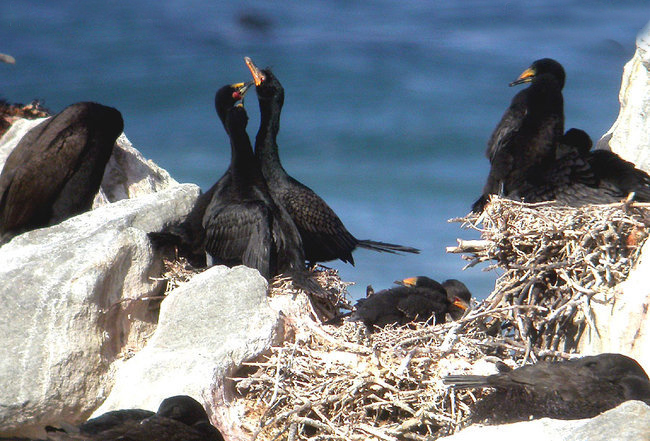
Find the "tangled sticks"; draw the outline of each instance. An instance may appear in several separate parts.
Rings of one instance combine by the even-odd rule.
[[[650,210],[647,204],[621,204],[575,208],[557,207],[548,203],[529,205],[507,200],[493,199],[481,217],[473,216],[460,220],[483,233],[480,241],[463,241],[450,251],[466,254],[471,265],[488,261],[503,272],[493,293],[459,321],[432,326],[418,323],[408,327],[388,327],[364,336],[361,324],[348,322],[338,327],[319,324],[312,312],[308,317],[288,317],[284,320],[292,330],[281,344],[233,376],[239,404],[247,411],[241,426],[257,441],[286,440],[384,440],[407,439],[423,441],[454,433],[471,421],[472,407],[488,392],[479,390],[452,390],[443,384],[442,376],[466,372],[484,359],[502,361],[512,368],[536,361],[566,359],[570,357],[568,349],[580,327],[588,326],[591,302],[607,296],[612,286],[625,279],[637,258],[645,238]]]
[[[448,248],[448,252],[466,254],[462,257],[470,261],[469,266],[488,261],[494,262],[488,269],[498,268],[504,271],[497,281],[495,289],[482,305],[487,311],[504,305],[514,307],[502,325],[516,331],[529,346],[556,351],[568,349],[561,344],[569,344],[591,320],[589,301],[597,293],[607,291],[626,278],[641,250],[641,246],[648,235],[647,227],[650,223],[650,204],[644,203],[593,205],[578,207],[559,206],[552,203],[526,204],[494,197],[482,216],[471,215],[458,221],[481,232],[482,240],[465,242],[459,239],[459,246]]]

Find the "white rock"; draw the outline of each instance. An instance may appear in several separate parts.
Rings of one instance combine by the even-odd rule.
[[[614,288],[613,293],[595,295],[590,304],[593,310],[596,329],[589,327],[581,337],[578,346],[578,351],[586,355],[607,352],[618,352],[633,357],[643,366],[646,371],[650,373],[650,320],[648,319],[650,303],[650,242],[646,242],[639,261],[629,275],[627,280]],[[621,109],[618,118],[610,130],[598,143],[598,148],[608,148],[608,142],[611,149],[622,157],[635,163],[638,167],[650,172],[650,24],[639,34],[635,56],[625,65],[620,94]]]
[[[632,162],[645,171],[650,172],[650,49],[650,23],[639,35],[637,39],[637,48],[634,57],[625,65],[619,97],[621,107],[618,118],[610,129],[598,143],[597,148],[610,149],[625,159]]]
[[[599,294],[593,297],[590,303],[591,307],[594,312],[595,330],[588,326],[579,343],[578,351],[584,355],[597,354],[605,352],[619,352],[636,359],[646,371],[650,373],[650,310],[650,287],[648,283],[650,272],[650,241],[646,241],[639,260],[624,282],[615,287],[612,294]]]
[[[32,128],[43,122],[47,118],[39,118],[34,120],[24,119],[19,119],[14,122],[7,131],[0,139],[0,171],[2,168],[7,158],[25,134]]]
[[[80,422],[102,402],[105,388],[111,385],[109,374],[110,364],[127,345],[141,346],[145,335],[152,331],[156,318],[155,311],[150,311],[148,302],[133,300],[160,293],[160,283],[148,277],[160,274],[160,259],[155,259],[146,232],[162,230],[162,226],[185,217],[199,194],[198,186],[185,184],[157,193],[104,206],[48,228],[34,230],[18,236],[0,248],[0,333],[2,337],[0,354],[0,435],[42,436],[43,426],[63,421]]]
[[[591,419],[575,420],[554,420],[546,418],[534,421],[492,426],[471,426],[452,436],[439,438],[440,441],[485,441],[489,440],[508,441],[619,441],[635,441],[650,440],[650,406],[638,401],[628,401]]]
[[[242,266],[230,269],[223,266],[215,266],[195,276],[188,282],[170,292],[162,303],[158,327],[144,349],[118,366],[115,385],[107,399],[94,414],[96,416],[111,410],[134,407],[155,410],[163,398],[174,395],[187,394],[201,401],[214,422],[228,440],[243,439],[239,433],[239,420],[229,407],[227,379],[242,362],[254,358],[271,347],[278,336],[281,322],[279,314],[270,307],[266,296],[268,284],[258,271]]]
[[[100,189],[100,194],[95,200],[95,207],[103,203],[116,201],[128,198],[134,198],[146,194],[154,193],[178,184],[167,171],[159,167],[152,160],[146,160],[140,152],[135,148],[123,133],[117,140],[113,153],[107,164]]]

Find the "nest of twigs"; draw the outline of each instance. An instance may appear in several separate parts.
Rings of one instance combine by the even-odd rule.
[[[497,268],[503,271],[492,293],[484,302],[487,309],[513,305],[513,315],[504,325],[529,346],[543,349],[569,351],[575,347],[575,341],[587,326],[591,326],[591,301],[607,301],[614,286],[626,279],[648,235],[647,227],[650,223],[650,204],[628,203],[575,207],[559,206],[552,203],[530,204],[495,198],[480,217],[472,216],[456,220],[481,232],[482,241],[460,241],[458,246],[447,250],[463,254],[471,266],[481,262],[493,262],[488,269]]]
[[[441,383],[442,376],[476,369],[479,360],[494,357],[515,367],[529,360],[566,358],[570,357],[571,345],[581,327],[589,325],[589,304],[595,293],[606,293],[627,276],[647,235],[648,207],[640,204],[622,204],[573,208],[542,204],[530,205],[499,199],[492,201],[481,218],[474,215],[458,220],[482,233],[481,241],[462,241],[450,251],[464,253],[472,265],[489,261],[503,271],[492,294],[459,321],[432,326],[420,324],[402,328],[387,328],[368,334],[362,324],[346,322],[342,326],[322,325],[311,312],[306,318],[286,320],[293,328],[281,346],[274,347],[264,358],[248,364],[253,374],[232,379],[247,410],[241,426],[256,440],[430,440],[456,432],[469,422],[471,406],[484,391],[450,390]]]

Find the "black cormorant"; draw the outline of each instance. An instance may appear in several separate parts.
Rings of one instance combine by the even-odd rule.
[[[210,191],[210,200],[206,207],[202,222],[205,232],[205,247],[208,258],[208,265],[219,263],[231,266],[241,264],[257,269],[267,279],[284,272],[297,272],[304,271],[304,254],[299,233],[287,212],[280,205],[275,203],[268,189],[246,132],[248,117],[242,104],[233,105],[232,98],[237,91],[237,86],[226,86],[217,92],[215,100],[217,112],[225,121],[225,127],[231,142],[231,163],[227,172]]]
[[[514,195],[521,196],[520,186],[535,186],[542,177],[540,170],[548,167],[550,162],[554,161],[557,143],[564,132],[564,119],[562,90],[565,82],[565,73],[563,67],[555,60],[545,58],[536,61],[517,78],[510,86],[525,83],[532,83],[529,87],[516,94],[490,138],[486,154],[490,161],[491,167],[482,195],[473,205],[472,210],[476,212],[482,211],[490,194],[497,194],[508,197]]]
[[[0,175],[0,243],[24,231],[55,224],[90,209],[95,195],[99,189],[106,165],[111,155],[116,139],[123,131],[123,121],[120,112],[113,108],[90,102],[81,102],[70,106],[32,129],[24,136],[8,157]]]
[[[548,417],[562,419],[590,418],[627,400],[642,400],[650,404],[650,382],[643,368],[633,359],[620,354],[608,353],[565,361],[553,362],[541,362],[488,376],[470,375],[452,375],[443,378],[443,382],[456,388],[476,388],[489,387],[496,388],[495,392],[481,399],[473,410],[473,421],[487,420],[494,423],[528,420],[530,416],[535,418]]]
[[[160,440],[175,441],[225,441],[219,430],[210,424],[208,416],[201,404],[189,396],[181,395],[167,398],[163,401],[156,413],[140,409],[127,409],[109,412],[84,423],[77,428],[55,429],[48,426],[48,439],[64,441],[78,440],[97,441],[113,441],[117,440],[140,441]]]
[[[351,315],[350,321],[362,321],[371,332],[375,327],[383,327],[389,324],[403,325],[412,322],[427,322],[433,315],[436,324],[444,323],[446,319],[445,315],[449,313],[455,319],[459,318],[468,307],[471,295],[464,284],[456,280],[449,280],[441,284],[427,277],[421,276],[405,279],[396,283],[403,285],[377,292],[357,302],[356,309]]]
[[[201,266],[205,265],[200,258],[195,257],[201,254],[205,260],[205,231],[203,227],[203,220],[207,206],[211,201],[215,192],[222,192],[224,187],[230,185],[231,179],[231,167],[229,166],[223,176],[205,192],[201,193],[187,218],[179,225],[173,225],[161,233],[149,233],[151,237],[162,243],[172,243],[182,248],[184,254],[189,254]],[[214,103],[217,115],[227,133],[226,121],[225,121],[227,110],[243,99],[253,83],[252,81],[247,83],[237,83],[220,88],[215,95]]]
[[[296,225],[301,235],[306,259],[311,263],[328,261],[337,259],[354,264],[352,252],[357,247],[392,253],[399,252],[420,253],[416,248],[368,240],[358,240],[348,231],[334,211],[327,205],[325,201],[309,188],[290,176],[284,169],[280,161],[276,139],[279,129],[281,112],[284,99],[284,89],[270,69],[261,70],[255,66],[250,58],[246,57],[246,63],[254,77],[259,103],[261,120],[255,143],[255,153],[261,164],[262,170],[274,199],[284,206]]]
[[[558,163],[555,168],[566,168],[569,163],[571,172],[563,172],[576,185],[584,184],[590,187],[587,191],[594,194],[589,198],[586,197],[586,191],[573,191],[573,194],[578,194],[580,203],[609,203],[619,201],[627,197],[630,193],[635,192],[634,200],[645,202],[650,201],[650,177],[646,172],[635,167],[633,163],[626,161],[614,152],[599,149],[591,150],[593,144],[591,139],[587,133],[580,129],[570,128],[561,138],[558,148]]]
[[[634,199],[643,202],[650,202],[650,176],[644,171],[637,168],[634,164],[623,159],[617,154],[611,151],[602,149],[591,150],[593,144],[588,134],[580,129],[572,128],[566,132],[563,138],[563,143],[574,147],[582,157],[586,159],[594,175],[601,185],[610,185],[617,189],[621,197],[625,197],[632,192],[636,193]]]

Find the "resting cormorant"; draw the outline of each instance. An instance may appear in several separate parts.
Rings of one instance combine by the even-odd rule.
[[[84,423],[77,428],[55,429],[48,426],[48,439],[64,441],[73,440],[102,441],[113,441],[117,440],[136,441],[164,440],[169,441],[225,441],[219,430],[210,424],[208,416],[201,404],[189,396],[181,395],[167,398],[163,401],[156,413],[140,409],[127,409],[109,412]]]
[[[419,253],[418,249],[387,243],[356,239],[345,227],[334,211],[327,205],[325,201],[309,188],[290,176],[284,169],[280,161],[276,139],[279,129],[281,112],[284,99],[284,89],[270,69],[261,70],[255,66],[250,58],[246,57],[245,61],[251,72],[255,81],[260,109],[261,120],[255,143],[255,153],[261,164],[262,170],[274,199],[284,206],[296,225],[301,235],[306,259],[311,263],[328,261],[338,259],[355,265],[351,252],[358,247],[377,251],[393,253],[400,252]]]
[[[456,388],[494,387],[496,391],[477,402],[473,412],[473,421],[487,420],[496,423],[528,420],[530,416],[537,418],[547,417],[561,419],[571,419],[590,418],[627,400],[642,400],[650,404],[650,382],[643,368],[633,359],[620,354],[608,353],[595,356],[588,356],[573,360],[554,362],[540,362],[497,374],[487,376],[471,375],[452,375],[443,378],[443,382]]]
[[[562,136],[558,150],[558,163],[563,164],[572,164],[572,181],[584,184],[597,189],[597,195],[587,202],[584,197],[580,202],[603,203],[617,202],[625,198],[631,193],[635,193],[635,200],[643,202],[650,202],[650,177],[646,172],[635,167],[633,163],[624,160],[617,154],[607,150],[591,150],[593,144],[591,139],[587,133],[579,129],[571,128]]]
[[[624,199],[631,191],[635,193],[635,200],[643,202],[650,202],[650,176],[644,171],[637,168],[634,164],[623,159],[612,151],[601,149],[591,150],[593,144],[588,134],[579,129],[572,128],[566,132],[563,138],[564,144],[572,145],[589,164],[594,175],[602,185],[609,185],[615,187]]]
[[[90,102],[81,102],[70,106],[32,129],[25,135],[8,157],[0,175],[0,243],[24,231],[55,224],[90,209],[95,195],[99,189],[106,165],[111,155],[116,139],[123,131],[123,121],[120,112],[113,108]]]
[[[258,161],[253,152],[246,130],[248,119],[247,113],[242,105],[233,105],[232,100],[238,90],[236,86],[226,86],[218,91],[215,99],[217,112],[225,121],[225,127],[231,142],[231,163],[227,172],[211,190],[211,198],[205,210],[202,223],[205,231],[205,249],[208,256],[208,265],[218,263],[230,266],[241,264],[257,269],[267,279],[284,272],[297,272],[304,271],[304,256],[300,236],[288,213],[273,200],[260,169]]]
[[[536,179],[530,179],[520,182],[517,190],[508,196],[515,199],[521,199],[530,203],[554,200],[563,205],[576,206],[587,204],[600,204],[613,203],[621,200],[626,194],[614,185],[598,177],[586,157],[581,151],[588,150],[591,145],[591,140],[586,133],[578,129],[570,129],[559,139],[555,155],[555,159],[546,161],[529,174]]]
[[[471,295],[463,283],[456,280],[449,280],[441,284],[427,277],[419,276],[398,281],[399,286],[377,292],[357,302],[356,309],[351,315],[350,321],[362,321],[371,332],[376,327],[383,327],[389,324],[403,325],[412,322],[427,322],[433,315],[436,324],[444,323],[446,319],[445,315],[449,313],[455,319],[459,318],[468,307]]]
[[[517,78],[510,86],[526,83],[532,83],[529,87],[516,94],[490,138],[486,154],[490,161],[491,167],[482,195],[472,206],[473,211],[481,213],[491,193],[506,196],[516,195],[521,197],[520,186],[535,186],[541,178],[540,170],[548,167],[550,162],[554,161],[557,143],[564,132],[564,120],[562,91],[565,81],[565,73],[563,67],[555,60],[545,58],[536,61]]]

